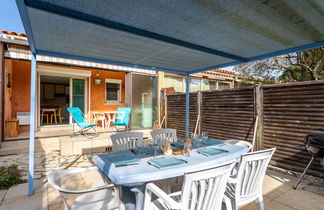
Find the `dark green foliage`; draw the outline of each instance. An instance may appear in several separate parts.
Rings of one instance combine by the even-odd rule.
[[[14,185],[22,182],[22,179],[20,178],[19,171],[17,165],[11,165],[9,166],[4,166],[0,167],[0,189],[7,189]]]
[[[298,81],[302,81],[317,80],[324,79],[324,47],[319,47],[321,48],[317,48],[298,52],[282,56],[274,57],[258,61],[251,62],[238,65],[234,67],[235,71],[247,76],[261,77],[268,81],[273,81],[276,79],[286,82]]]

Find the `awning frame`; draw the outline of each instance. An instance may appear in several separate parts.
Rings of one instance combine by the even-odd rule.
[[[324,46],[324,41],[317,42],[300,46],[252,57],[243,57],[222,51],[209,48],[163,35],[138,28],[88,14],[76,11],[68,8],[62,7],[45,2],[39,2],[35,0],[16,0],[18,7],[27,36],[29,40],[32,52],[42,55],[53,56],[72,59],[83,60],[108,64],[119,65],[136,68],[141,68],[151,70],[162,71],[172,73],[187,75],[206,71],[219,68],[224,68],[230,66],[237,65],[242,63],[255,61],[281,55],[314,48]],[[26,6],[52,13],[58,15],[103,26],[108,28],[125,32],[152,39],[187,48],[235,60],[235,61],[223,64],[203,68],[188,72],[177,70],[153,67],[120,62],[108,60],[103,60],[78,56],[37,50],[34,43],[31,29],[26,11]]]

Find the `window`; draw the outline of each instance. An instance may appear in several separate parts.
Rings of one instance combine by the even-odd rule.
[[[204,79],[203,82],[202,86],[203,84],[202,90],[216,90],[217,88],[217,81],[213,80],[210,80]]]
[[[199,79],[191,78],[190,81],[190,92],[196,92],[200,90],[201,88],[201,79]]]
[[[183,77],[180,77],[167,75],[164,78],[164,88],[168,88],[173,87],[175,90],[175,92],[183,92],[184,87],[183,82]]]
[[[230,88],[230,83],[224,82],[218,82],[218,89],[226,89]]]
[[[106,79],[106,103],[112,104],[121,103],[121,85],[122,81],[121,80],[113,79]]]

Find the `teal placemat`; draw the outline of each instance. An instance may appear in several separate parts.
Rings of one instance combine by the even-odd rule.
[[[108,157],[109,160],[117,166],[122,165],[133,164],[137,162],[139,162],[140,159],[134,154],[132,153],[124,153],[126,154],[122,154],[114,156]]]
[[[173,166],[186,163],[188,162],[182,159],[179,159],[172,156],[169,157],[161,157],[153,159],[151,159],[149,160],[149,164],[153,165],[159,168]]]
[[[154,148],[150,146],[145,146],[141,147],[138,147],[131,149],[135,154],[150,154],[154,153]]]
[[[205,139],[207,140],[202,140],[202,144],[209,146],[221,144],[225,143],[222,141],[211,139]]]
[[[180,148],[183,148],[184,146],[184,142],[182,141],[175,141],[177,142],[173,142],[172,145],[173,146]]]
[[[219,154],[226,153],[229,151],[223,149],[219,149],[210,147],[203,147],[205,148],[198,149],[197,152],[202,154],[210,156],[211,155],[215,155]]]

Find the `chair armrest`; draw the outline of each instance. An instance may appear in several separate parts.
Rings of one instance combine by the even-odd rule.
[[[68,194],[80,194],[89,193],[93,192],[107,189],[117,187],[113,184],[109,184],[109,185],[100,186],[89,189],[83,190],[71,190],[65,189],[61,187],[58,190],[63,193]]]
[[[152,183],[148,183],[146,186],[146,193],[148,193],[147,191],[154,193],[157,197],[164,201],[164,202],[169,208],[174,209],[179,209],[181,208],[181,204],[172,199],[172,198],[157,186],[156,185]]]
[[[228,183],[237,184],[238,180],[236,177],[237,176],[230,176],[228,179]]]
[[[85,172],[94,170],[98,170],[98,168],[96,167],[89,167],[87,168],[81,168],[67,169],[52,171],[52,172],[48,174],[47,179],[50,185],[57,190],[63,193],[68,194],[79,194],[88,193],[92,192],[106,189],[115,187],[115,185],[114,184],[110,184],[98,186],[94,187],[90,189],[80,190],[72,190],[66,189],[62,187],[60,182],[63,178],[64,177],[73,174]]]

